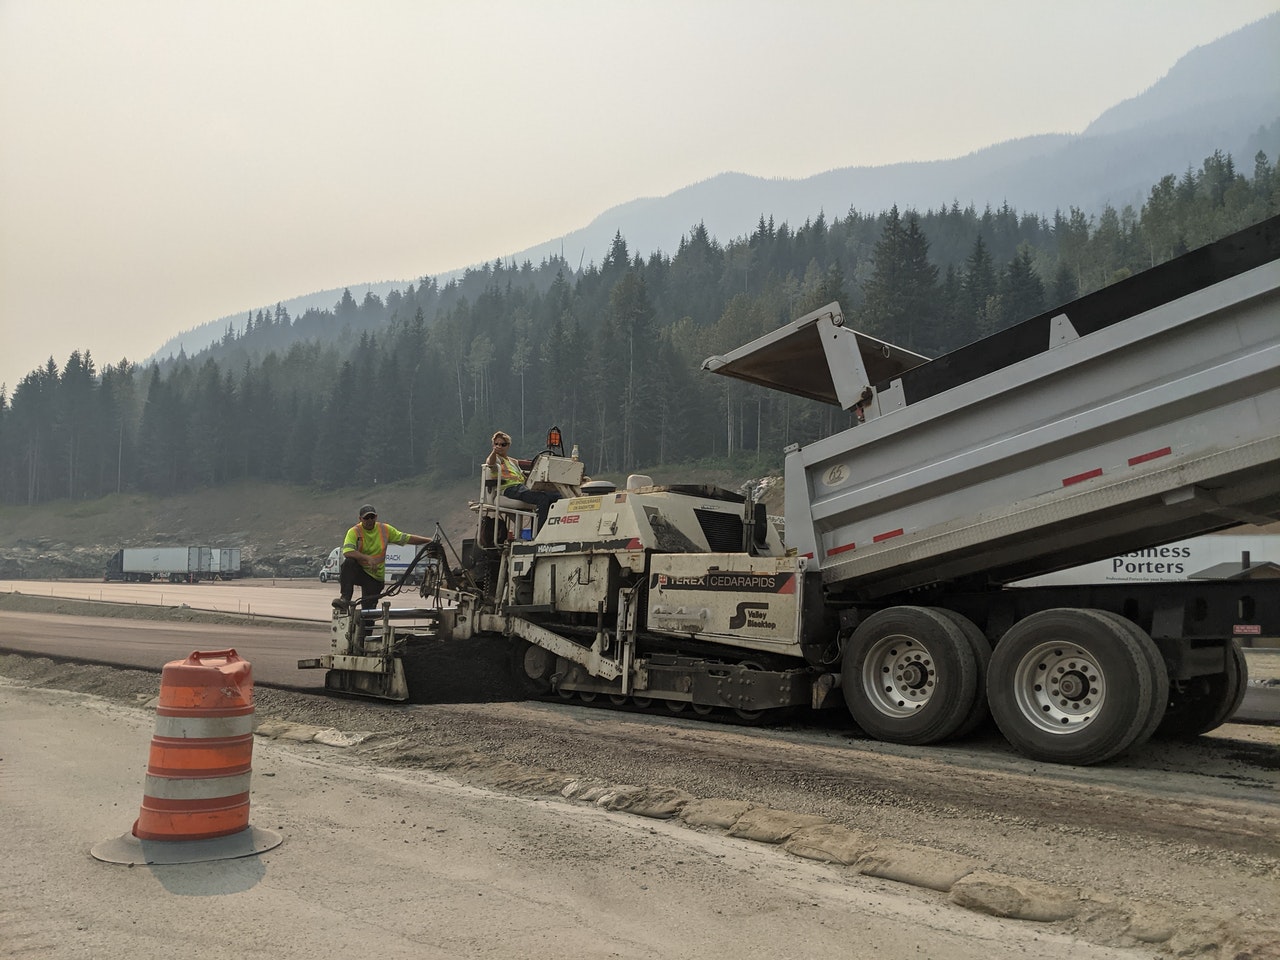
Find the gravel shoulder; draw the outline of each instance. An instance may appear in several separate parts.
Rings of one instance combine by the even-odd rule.
[[[263,855],[213,862],[125,866],[92,860],[86,849],[120,837],[135,817],[150,717],[147,710],[102,697],[0,683],[0,720],[6,733],[0,775],[6,798],[4,906],[5,955],[63,959],[118,956],[165,960],[198,944],[201,954],[277,960],[344,960],[355,955],[395,958],[525,958],[755,960],[842,960],[854,952],[887,960],[1150,960],[1153,947],[1094,944],[1058,922],[1027,923],[983,914],[934,891],[802,857],[716,829],[690,829],[689,821],[635,816],[606,804],[488,788],[423,769],[377,765],[313,740],[259,737],[254,747],[253,825],[281,836],[284,842]]]

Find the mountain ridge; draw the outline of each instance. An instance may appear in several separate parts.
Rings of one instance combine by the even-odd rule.
[[[721,243],[751,234],[761,217],[796,226],[820,214],[843,217],[850,209],[872,215],[891,208],[924,210],[954,203],[975,209],[1006,204],[1021,213],[1047,216],[1075,207],[1092,216],[1108,207],[1140,206],[1149,190],[1164,176],[1195,167],[1216,150],[1229,151],[1238,162],[1250,162],[1259,148],[1272,155],[1280,153],[1280,59],[1280,12],[1184,53],[1150,88],[1105,110],[1080,133],[1042,133],[1000,142],[954,158],[926,161],[906,161],[870,167],[836,167],[802,178],[766,178],[734,171],[722,172],[661,196],[637,198],[604,210],[583,227],[497,259],[535,263],[564,253],[571,264],[580,259],[595,263],[619,233],[632,251],[674,253],[691,228],[700,223]],[[275,305],[262,305],[200,325],[168,339],[147,362],[203,349],[249,314]],[[418,280],[352,284],[278,301],[295,316],[309,308],[331,308],[346,288],[359,301],[368,291],[381,298]],[[477,264],[433,276],[443,285]]]

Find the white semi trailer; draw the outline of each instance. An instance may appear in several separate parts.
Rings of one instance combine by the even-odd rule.
[[[542,454],[532,471],[567,492],[530,542],[505,532],[531,520],[513,505],[481,499],[476,538],[464,544],[461,566],[425,583],[445,609],[335,613],[329,654],[299,664],[325,668],[331,689],[406,700],[433,640],[508,637],[518,678],[529,692],[697,713],[726,712],[751,721],[784,708],[845,703],[864,732],[887,741],[922,745],[962,736],[991,714],[1008,741],[1031,758],[1079,764],[1104,761],[1159,733],[1193,736],[1224,723],[1243,697],[1247,669],[1236,637],[1280,629],[1280,580],[1007,588],[1013,581],[1231,526],[1280,518],[1280,218],[1275,218],[933,361],[854,330],[834,303],[703,365],[705,369],[850,410],[848,430],[786,452],[785,543],[750,499],[706,486],[656,486],[634,477],[623,490],[581,482],[581,466],[555,450]],[[432,618],[431,630],[396,628],[401,615]]]
[[[129,582],[150,582],[156,580],[172,582],[195,582],[212,577],[212,549],[207,547],[184,546],[180,547],[157,547],[125,548],[116,552],[108,563],[103,580],[123,580]]]
[[[210,570],[213,578],[223,580],[238,579],[241,575],[241,560],[242,550],[238,547],[232,548],[211,548],[212,557]]]
[[[117,551],[109,561],[103,577],[105,581],[148,582],[154,581],[183,582],[198,582],[204,580],[226,580],[239,578],[241,574],[241,548],[215,548],[195,546],[153,547],[125,548]]]

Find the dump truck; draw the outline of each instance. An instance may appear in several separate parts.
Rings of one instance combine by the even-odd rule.
[[[325,670],[330,690],[405,700],[434,643],[503,640],[515,678],[527,694],[759,722],[799,709],[846,708],[867,736],[920,746],[962,738],[991,718],[1012,747],[1035,760],[1075,764],[1100,763],[1159,736],[1193,737],[1225,723],[1242,699],[1248,675],[1239,639],[1280,633],[1280,580],[1251,580],[1012,587],[1032,577],[1230,527],[1280,518],[1280,218],[1274,218],[931,360],[854,328],[834,302],[702,365],[706,370],[845,410],[848,427],[831,436],[785,449],[785,540],[753,497],[696,483],[660,485],[635,474],[622,485],[584,481],[581,465],[554,442],[532,464],[528,483],[561,492],[543,527],[520,501],[504,501],[482,467],[474,534],[447,563],[443,537],[422,550],[439,561],[419,592],[430,601],[416,608],[334,611],[328,654],[298,664]]]

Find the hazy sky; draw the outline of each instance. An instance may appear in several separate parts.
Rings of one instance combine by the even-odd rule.
[[[323,289],[378,280],[409,280],[508,255],[582,226],[610,206],[643,196],[659,196],[726,170],[793,179],[838,167],[954,157],[1005,139],[1047,132],[1078,132],[1105,109],[1153,85],[1185,52],[1280,9],[1280,0],[850,0],[632,0],[456,0],[0,0],[0,380],[9,388],[52,355],[60,368],[74,348],[90,350],[97,364],[144,359],[180,330]]]

